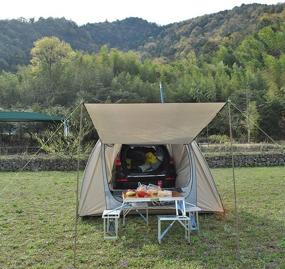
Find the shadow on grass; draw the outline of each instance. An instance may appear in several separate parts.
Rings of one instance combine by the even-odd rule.
[[[183,265],[191,266],[193,261],[199,265],[208,268],[282,268],[285,264],[285,251],[281,244],[282,236],[284,237],[284,222],[269,217],[263,217],[244,211],[239,211],[239,220],[239,244],[240,250],[238,259],[237,252],[237,240],[234,215],[229,211],[225,216],[210,214],[200,214],[200,230],[199,234],[192,233],[190,245],[184,239],[184,230],[178,223],[174,225],[160,246],[157,241],[157,220],[156,216],[151,216],[148,227],[139,216],[128,216],[125,228],[120,222],[120,238],[109,246],[110,251],[124,253],[129,253],[125,258],[130,264],[132,259],[140,258],[144,261],[146,268],[150,268],[153,261],[159,261],[166,266],[178,261]],[[84,219],[81,224],[91,226],[102,238],[101,244],[109,244],[103,240],[102,221],[101,217],[90,217]]]

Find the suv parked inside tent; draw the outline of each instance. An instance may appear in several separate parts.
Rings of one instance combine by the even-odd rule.
[[[139,182],[143,184],[155,184],[165,188],[175,188],[176,173],[173,159],[170,156],[166,146],[162,145],[123,145],[120,152],[115,160],[113,175],[113,189],[132,189],[137,188]]]

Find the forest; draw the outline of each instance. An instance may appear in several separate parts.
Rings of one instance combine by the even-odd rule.
[[[162,82],[166,102],[223,102],[229,99],[248,117],[249,121],[235,110],[233,117],[235,135],[244,141],[263,141],[264,136],[257,127],[260,127],[275,139],[284,139],[285,131],[285,14],[284,5],[268,6],[267,5],[243,5],[230,11],[225,11],[166,26],[158,26],[136,18],[132,18],[112,23],[107,22],[94,25],[89,24],[79,27],[74,23],[63,19],[16,20],[0,22],[0,45],[1,49],[0,62],[2,70],[0,74],[0,110],[29,110],[65,114],[73,108],[81,101],[87,102],[120,103],[159,102],[159,83]],[[209,127],[211,133],[228,134],[227,113],[222,113],[217,121]],[[64,28],[55,27],[61,21]],[[31,26],[38,29],[30,32]],[[45,29],[45,33],[40,33],[39,29]],[[17,34],[17,26],[22,35]],[[21,30],[27,27],[27,32]]]

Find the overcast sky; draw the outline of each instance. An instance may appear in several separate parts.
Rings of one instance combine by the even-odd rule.
[[[232,8],[235,6],[239,6],[243,3],[247,4],[252,3],[274,4],[285,1],[263,0],[258,0],[254,1],[246,0],[1,0],[0,15],[0,19],[7,19],[24,17],[24,18],[55,17],[64,17],[72,20],[81,25],[90,22],[101,22],[106,20],[110,21],[119,20],[129,17],[138,17],[143,18],[151,22],[155,22],[160,25],[181,21],[198,16]]]

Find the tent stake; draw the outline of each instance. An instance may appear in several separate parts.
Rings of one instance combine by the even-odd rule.
[[[76,262],[77,244],[77,235],[78,217],[78,202],[79,186],[79,182],[80,170],[79,172],[80,166],[80,155],[79,157],[81,150],[82,130],[82,126],[83,110],[83,101],[81,101],[80,112],[80,119],[79,136],[77,152],[77,170],[76,189],[76,203],[75,218],[74,237],[74,241],[73,250],[74,254],[73,261],[74,268],[78,268],[76,266]]]
[[[228,100],[228,110],[229,126],[230,140],[231,148],[231,152],[232,170],[233,187],[234,191],[234,205],[235,215],[236,233],[236,253],[238,260],[240,257],[240,249],[239,240],[240,242],[239,235],[239,219],[237,205],[237,198],[236,187],[235,168],[234,156],[233,143],[232,125],[231,110],[231,106],[230,108],[231,102],[232,101]]]

